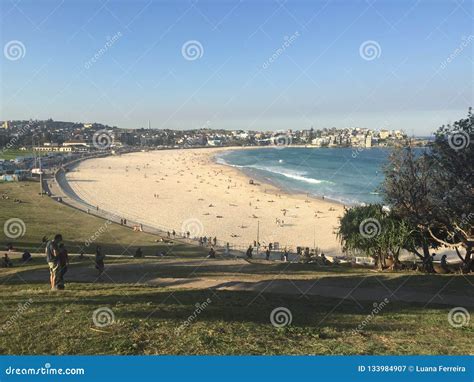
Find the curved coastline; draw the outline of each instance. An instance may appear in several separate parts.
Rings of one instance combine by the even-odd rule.
[[[244,248],[257,239],[257,219],[260,223],[260,243],[277,242],[294,250],[299,246],[316,246],[330,254],[341,254],[340,246],[333,232],[338,217],[342,211],[342,205],[296,193],[284,193],[271,184],[249,185],[248,176],[233,168],[215,163],[213,158],[215,153],[237,148],[216,149],[158,150],[145,153],[129,153],[116,157],[107,157],[95,160],[85,160],[75,165],[65,178],[73,193],[88,206],[100,205],[101,210],[110,212],[115,216],[122,216],[131,221],[139,221],[148,227],[174,229],[180,233],[187,220],[194,219],[198,221],[197,235],[216,236],[221,243],[229,242],[235,247]],[[156,192],[164,194],[155,201],[153,197],[154,182],[158,182]],[[284,221],[283,209],[289,211],[285,222],[275,226],[275,219]],[[316,218],[308,207],[319,212]],[[182,183],[189,184],[188,190],[183,190]],[[232,180],[232,187],[223,187]],[[145,176],[140,175],[140,170],[146,171]],[[123,169],[128,165],[128,173]],[[213,202],[215,209],[209,207]],[[199,225],[204,227],[200,233]],[[241,208],[235,209],[236,203]],[[246,206],[244,200],[249,200]],[[203,198],[196,198],[197,194]],[[195,177],[200,177],[198,182]]]

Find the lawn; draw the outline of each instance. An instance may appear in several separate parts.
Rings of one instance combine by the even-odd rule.
[[[37,182],[0,183],[0,194],[8,195],[8,199],[0,198],[0,223],[3,228],[0,232],[1,242],[6,246],[9,242],[17,249],[22,250],[27,249],[31,252],[40,252],[44,251],[43,237],[51,238],[57,233],[61,233],[69,252],[76,253],[83,251],[87,253],[94,253],[96,245],[101,245],[105,253],[119,255],[132,255],[138,247],[141,247],[145,255],[157,254],[162,251],[169,255],[173,254],[191,256],[201,256],[206,252],[201,248],[176,242],[167,244],[157,241],[160,237],[140,232],[135,232],[131,229],[112,223],[108,223],[104,220],[71,208],[44,196],[40,196],[38,191],[39,187]],[[5,224],[9,219],[12,223],[19,222],[20,232],[24,234],[17,238],[7,237]],[[20,199],[21,203],[15,202],[15,199]],[[14,235],[18,231],[12,231]]]
[[[3,285],[0,291],[1,310],[0,322],[12,322],[0,337],[0,353],[6,354],[392,354],[474,354],[473,327],[453,328],[447,322],[448,308],[406,304],[389,304],[359,332],[354,331],[372,310],[372,304],[359,305],[352,301],[344,301],[324,298],[298,299],[290,296],[206,290],[170,290],[146,286],[100,284],[72,284],[63,292],[50,292],[45,284]],[[292,315],[292,324],[280,328],[274,327],[270,321],[270,314],[277,306],[289,309]],[[115,320],[108,316],[110,325],[98,328],[93,321],[94,310],[110,308]],[[197,313],[196,303],[208,305]],[[21,312],[19,307],[28,304]]]
[[[0,159],[9,160],[14,159],[18,157],[29,156],[33,154],[33,150],[28,150],[24,151],[17,149],[7,149],[9,150],[0,151]]]

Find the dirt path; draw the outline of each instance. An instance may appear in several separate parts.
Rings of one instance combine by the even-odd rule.
[[[393,302],[397,301],[430,304],[442,304],[454,306],[474,307],[474,297],[444,293],[442,288],[433,288],[433,293],[427,293],[404,286],[404,282],[391,289],[382,282],[370,287],[362,286],[364,280],[368,277],[374,277],[369,274],[326,274],[308,279],[291,279],[291,275],[285,274],[260,273],[254,274],[255,265],[241,259],[224,260],[186,259],[172,259],[150,260],[138,263],[108,264],[100,282],[119,284],[137,284],[152,285],[174,289],[204,289],[209,288],[217,290],[238,291],[248,291],[260,293],[272,293],[293,295],[299,297],[318,296],[359,301],[380,302],[386,298]],[[92,265],[77,266],[71,267],[66,276],[67,282],[85,282],[90,283],[97,282],[97,272]],[[15,274],[10,280],[29,282],[38,282],[48,280],[48,269],[29,270]]]

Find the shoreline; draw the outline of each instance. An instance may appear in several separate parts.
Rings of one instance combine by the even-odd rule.
[[[220,244],[228,242],[235,248],[242,250],[258,239],[261,244],[279,243],[281,249],[285,247],[294,252],[297,246],[317,248],[329,255],[341,255],[342,249],[333,231],[338,226],[338,218],[343,212],[343,204],[301,193],[290,193],[260,180],[253,185],[249,184],[249,176],[236,168],[215,162],[215,155],[230,150],[257,149],[261,147],[220,148],[175,150],[158,150],[113,156],[81,162],[67,173],[67,181],[75,193],[88,204],[99,205],[102,210],[161,229],[173,229],[177,232],[190,232],[192,237],[208,236],[217,238]]]
[[[304,193],[300,191],[284,189],[273,183],[267,179],[262,179],[262,177],[257,174],[253,177],[247,173],[245,169],[240,169],[231,164],[225,163],[221,163],[217,161],[217,156],[221,153],[216,153],[211,155],[211,161],[215,164],[219,166],[224,166],[228,168],[233,169],[240,174],[248,178],[253,180],[254,178],[263,185],[268,187],[275,188],[279,194],[283,194],[291,196],[298,196],[323,202],[326,202],[330,204],[335,204],[344,207],[350,206],[349,207],[357,205],[358,204],[354,204],[344,203],[338,200],[333,199],[323,196],[316,195],[311,193]],[[222,152],[235,151],[239,150],[239,148],[230,148],[226,149],[223,149]],[[257,147],[259,146],[251,148],[260,149],[272,149],[272,147]],[[302,146],[287,146],[293,148]],[[318,146],[313,148],[319,148]]]

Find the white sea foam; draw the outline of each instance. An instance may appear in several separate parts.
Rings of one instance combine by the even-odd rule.
[[[225,161],[225,159],[221,156],[216,156],[216,163],[223,164],[231,167],[238,168],[249,168],[281,175],[287,178],[311,184],[319,184],[323,183],[328,184],[333,184],[335,183],[326,180],[322,180],[304,176],[308,173],[304,171],[294,170],[290,170],[275,166],[246,165],[241,165],[231,164]]]

